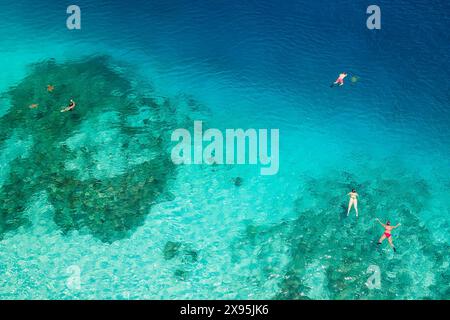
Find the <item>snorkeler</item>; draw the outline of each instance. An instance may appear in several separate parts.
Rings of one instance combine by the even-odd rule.
[[[331,85],[330,87],[334,87],[336,85],[342,86],[344,83],[344,78],[347,77],[348,74],[344,72],[340,74],[336,81],[332,84]]]
[[[70,101],[69,106],[61,110],[61,112],[65,112],[73,110],[75,108],[76,104],[73,100],[74,99],[70,99]]]
[[[351,189],[353,190],[347,195],[351,197],[350,198],[348,207],[347,216],[348,216],[352,207],[353,206],[354,206],[356,213],[356,217],[358,217],[358,211],[357,204],[358,202],[357,197],[360,196],[356,193],[355,189]]]
[[[376,219],[385,229],[385,230],[383,234],[380,238],[377,244],[378,245],[379,245],[387,238],[390,245],[393,249],[395,253],[396,251],[396,249],[393,244],[392,240],[391,231],[396,228],[400,226],[402,224],[398,223],[396,226],[392,226],[390,225],[390,221],[387,221],[386,224],[383,224],[378,218]]]

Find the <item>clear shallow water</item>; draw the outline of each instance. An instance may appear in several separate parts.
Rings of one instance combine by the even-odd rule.
[[[126,8],[117,3],[81,1],[83,30],[74,33],[65,29],[65,6],[50,2],[0,5],[0,17],[4,23],[0,31],[1,61],[0,89],[2,93],[1,156],[2,210],[0,252],[1,298],[23,298],[317,298],[322,299],[449,298],[449,207],[449,74],[448,4],[444,2],[382,2],[382,31],[373,33],[365,28],[365,3],[346,1],[321,3],[287,2],[283,5],[262,1],[244,4],[226,1],[208,5],[199,1],[138,2]],[[193,120],[203,120],[212,128],[280,128],[280,174],[269,177],[259,176],[259,169],[247,166],[173,167],[163,161],[170,146],[168,139],[172,128],[191,125]],[[398,254],[394,255],[384,243],[380,252],[373,248],[382,231],[374,222],[375,217],[403,223],[394,236]],[[347,191],[355,186],[361,195],[359,220],[344,217]],[[64,120],[50,108],[64,104],[68,95],[78,95],[79,106],[71,118]],[[360,77],[356,84],[330,89],[329,84],[342,69]],[[367,290],[368,265],[380,266],[383,290]],[[28,65],[55,58],[56,68],[35,70]],[[81,289],[67,284],[75,269],[81,272]],[[55,95],[49,96],[45,89],[48,81],[55,81]],[[75,62],[84,65],[85,71],[66,72]],[[91,55],[108,55],[113,60],[91,60]],[[26,107],[35,101],[41,102],[37,110]],[[242,186],[234,186],[235,177],[242,177]],[[158,184],[149,178],[160,171]]]

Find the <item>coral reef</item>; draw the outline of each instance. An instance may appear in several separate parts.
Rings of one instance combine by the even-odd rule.
[[[165,142],[170,133],[169,129],[175,126],[175,107],[165,98],[153,97],[152,88],[127,79],[124,70],[106,56],[96,56],[77,61],[61,63],[51,60],[33,64],[24,79],[5,94],[11,102],[11,107],[0,119],[0,143],[5,144],[13,132],[22,137],[32,138],[33,144],[28,154],[13,160],[0,191],[0,239],[7,232],[26,224],[28,220],[22,214],[31,196],[39,191],[45,190],[54,209],[54,220],[63,232],[74,230],[87,231],[103,241],[110,242],[127,236],[131,230],[142,224],[151,207],[166,190],[167,181],[173,176],[174,168],[169,156]],[[61,113],[61,109],[68,105],[69,99],[73,99],[77,105],[72,111]],[[35,103],[35,108],[28,107]]]

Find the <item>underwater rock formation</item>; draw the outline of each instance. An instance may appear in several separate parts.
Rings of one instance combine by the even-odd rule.
[[[174,260],[174,264],[177,266],[174,272],[174,277],[178,280],[185,281],[189,279],[192,269],[194,269],[198,261],[199,252],[191,247],[189,244],[185,244],[178,242],[168,241],[165,245],[163,249],[163,255],[165,260]]]
[[[179,252],[180,246],[181,248],[181,243],[177,242],[168,241],[165,246],[163,250],[164,259],[167,260],[169,260],[175,257]]]
[[[104,242],[110,242],[128,236],[130,231],[142,224],[151,207],[166,190],[167,181],[174,175],[174,168],[167,149],[166,141],[170,141],[170,130],[176,126],[176,109],[167,98],[153,97],[152,87],[138,85],[124,76],[124,72],[106,56],[87,58],[83,60],[61,63],[51,60],[32,65],[24,79],[5,94],[11,102],[11,107],[0,119],[0,147],[4,148],[13,134],[32,141],[31,150],[11,162],[0,191],[0,240],[7,232],[29,223],[23,212],[34,193],[45,190],[54,211],[54,221],[64,233],[73,230],[90,233]],[[72,111],[61,113],[61,109],[68,104],[70,98],[77,103]]]
[[[243,179],[241,177],[237,177],[233,179],[234,185],[238,187],[242,185],[243,183]]]

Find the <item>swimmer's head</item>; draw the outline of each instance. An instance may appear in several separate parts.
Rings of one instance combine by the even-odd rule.
[[[389,226],[391,224],[390,221],[387,221],[386,224],[387,225]]]
[[[357,191],[354,189],[352,189],[352,192],[355,193]]]

